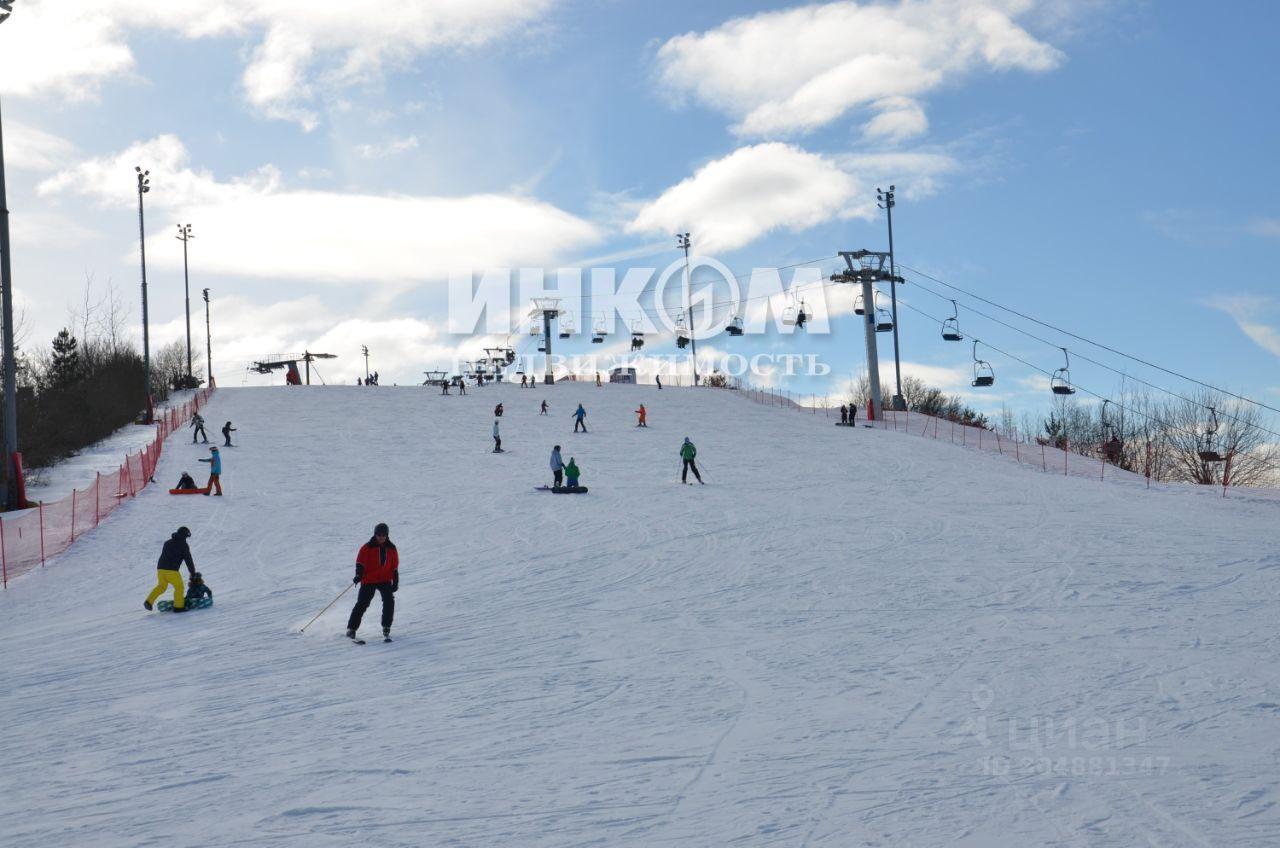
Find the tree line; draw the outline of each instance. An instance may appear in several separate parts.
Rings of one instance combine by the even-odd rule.
[[[119,428],[140,419],[146,408],[143,359],[136,343],[127,332],[128,311],[111,285],[101,298],[94,300],[92,280],[87,282],[82,305],[71,310],[67,326],[61,329],[46,347],[17,351],[17,388],[18,441],[26,468],[38,469],[57,462],[112,434]],[[152,350],[152,392],[156,402],[166,399],[172,389],[198,386],[201,380],[187,381],[186,350],[182,340]]]

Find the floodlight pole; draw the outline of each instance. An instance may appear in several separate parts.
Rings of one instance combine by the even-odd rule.
[[[682,234],[677,234],[678,246],[683,249],[685,258],[685,287],[690,345],[693,376],[693,386],[698,387],[699,379],[696,352],[696,334],[694,330],[694,319],[692,312],[691,273],[689,264],[690,234],[686,232]]]
[[[11,250],[3,152],[3,132],[0,128],[0,286],[3,290],[0,295],[3,329],[3,373],[4,387],[3,396],[4,408],[3,434],[4,438],[3,473],[0,477],[0,507],[15,507],[20,505],[10,500],[17,497],[17,485],[9,485],[16,474],[11,455],[18,451],[16,385],[16,365],[12,289]],[[0,23],[8,17],[9,4],[0,4]]]
[[[370,375],[369,368],[368,364],[369,352],[367,345],[362,345],[362,349],[363,355],[365,362],[365,367],[366,371],[365,376],[366,384]]]
[[[148,171],[135,167],[137,178],[138,207],[140,242],[141,288],[143,335],[144,355],[144,385],[147,404],[147,416],[146,423],[151,424],[152,399],[151,365],[149,350],[149,328],[145,249],[144,207],[143,197],[149,190]]]
[[[190,314],[189,282],[188,263],[188,241],[193,238],[192,229],[190,224],[178,225],[179,234],[175,237],[183,242],[184,264],[184,287],[186,330],[187,374],[188,378],[193,377]]]
[[[899,345],[899,319],[896,296],[896,285],[899,280],[894,259],[894,246],[892,220],[892,210],[895,205],[895,186],[891,185],[887,192],[877,188],[879,206],[886,210],[888,225],[889,255],[894,352],[896,392],[892,399],[893,410],[904,411],[908,408],[902,391]]]
[[[209,288],[203,288],[203,297],[206,308],[206,329],[207,351],[206,361],[207,377],[207,381],[210,386],[214,385],[214,380],[212,372],[211,347],[210,308]]]

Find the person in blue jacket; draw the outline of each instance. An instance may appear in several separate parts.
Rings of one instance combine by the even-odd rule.
[[[578,432],[580,427],[582,432],[587,432],[584,421],[586,415],[586,411],[580,403],[575,411],[571,416],[575,419],[575,424],[574,433]]]
[[[196,606],[198,601],[203,598],[208,598],[212,600],[213,594],[210,588],[204,582],[200,572],[195,572],[190,575],[190,582],[186,590],[185,600],[186,606]]]
[[[555,445],[551,454],[550,461],[550,466],[554,476],[553,487],[560,487],[563,482],[564,465],[561,455],[561,446]]]
[[[217,446],[210,447],[211,454],[210,458],[200,459],[199,462],[206,462],[210,463],[210,477],[204,491],[205,496],[210,495],[210,490],[216,488],[216,495],[221,497],[223,493],[220,484],[220,476],[222,468],[220,456]]]

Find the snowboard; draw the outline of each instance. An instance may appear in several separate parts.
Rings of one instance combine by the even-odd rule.
[[[188,610],[191,610],[210,607],[213,605],[213,598],[200,598],[188,601],[185,605]],[[173,600],[161,600],[155,606],[156,610],[162,612],[171,612],[173,609]]]
[[[572,487],[564,486],[553,487],[543,486],[535,487],[535,491],[546,491],[558,494],[580,494],[588,492],[588,488],[583,486],[576,486]]]

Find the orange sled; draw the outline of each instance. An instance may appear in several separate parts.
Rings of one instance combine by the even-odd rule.
[[[168,494],[175,495],[184,495],[207,494],[209,490],[206,486],[206,488],[180,489],[170,489]]]

